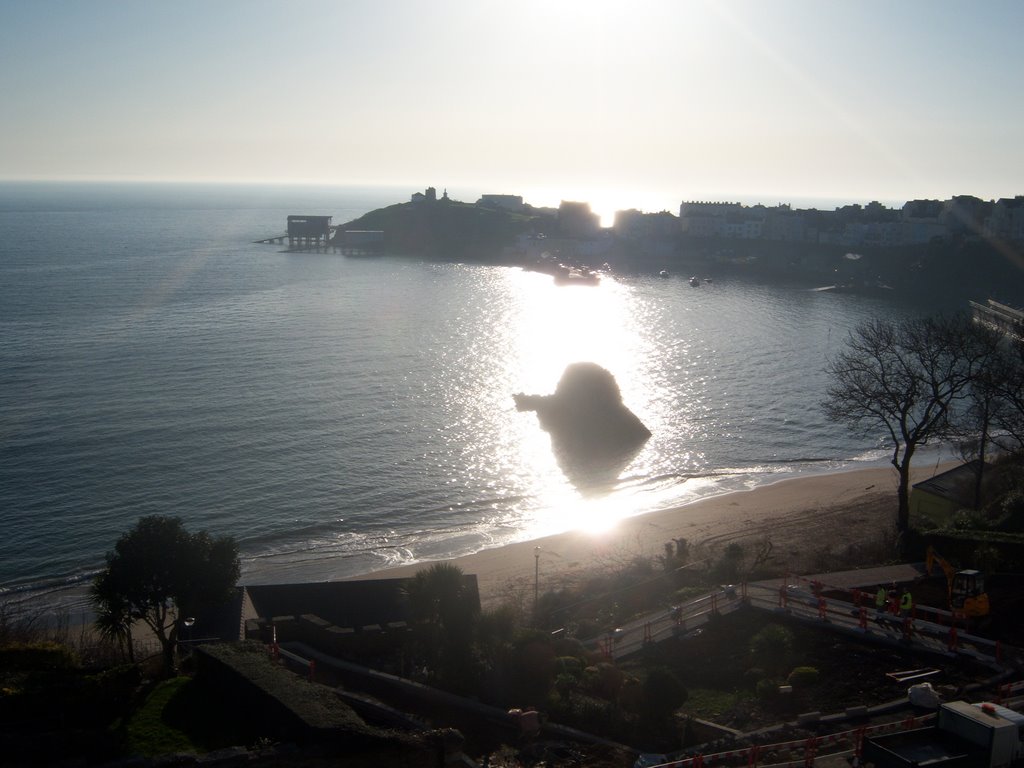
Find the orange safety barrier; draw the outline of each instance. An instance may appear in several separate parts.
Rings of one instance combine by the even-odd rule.
[[[866,728],[863,727],[853,732],[854,753],[858,759],[862,757],[864,743],[866,732]]]
[[[814,764],[814,759],[817,753],[818,741],[817,737],[812,736],[806,740],[804,751],[804,765],[808,768]]]
[[[753,768],[759,760],[761,755],[769,751],[802,750],[804,754],[804,766],[811,766],[821,747],[825,745],[849,744],[855,755],[860,758],[867,735],[918,728],[925,723],[935,719],[937,715],[930,714],[919,717],[909,717],[899,721],[870,726],[862,726],[856,729],[826,736],[809,738],[804,740],[785,742],[767,745],[757,745],[744,749],[707,755],[698,755],[662,765],[660,768],[702,768],[719,763],[730,763],[734,765],[736,760],[746,756],[748,768]]]

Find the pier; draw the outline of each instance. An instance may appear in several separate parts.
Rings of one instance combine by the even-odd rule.
[[[254,241],[258,244],[271,244],[284,245],[287,241],[288,251],[310,251],[325,252],[329,249],[338,252],[355,255],[367,255],[379,252],[384,243],[384,232],[380,230],[345,230],[331,223],[333,216],[289,215],[287,219],[287,231]]]

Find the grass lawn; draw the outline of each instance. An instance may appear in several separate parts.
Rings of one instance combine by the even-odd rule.
[[[250,745],[254,740],[244,721],[236,712],[236,708],[217,694],[189,677],[177,677],[159,683],[149,695],[144,703],[127,721],[125,727],[125,752],[131,755],[153,756],[176,752],[190,752],[201,753],[233,745]]]
[[[125,726],[125,749],[129,754],[149,757],[174,752],[197,752],[201,751],[185,731],[167,723],[167,713],[172,701],[184,691],[192,682],[190,678],[178,677],[158,683],[140,708],[130,717]]]

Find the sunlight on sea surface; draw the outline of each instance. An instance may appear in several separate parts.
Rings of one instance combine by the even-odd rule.
[[[618,382],[626,407],[648,409],[657,398],[651,383],[643,377],[645,359],[657,352],[649,342],[633,289],[606,276],[599,286],[557,286],[550,276],[521,270],[500,270],[509,304],[508,322],[504,326],[508,351],[504,363],[509,393],[552,394],[567,365],[576,362],[595,362],[611,372]],[[593,478],[594,484],[572,484],[558,466],[549,437],[540,427],[535,413],[512,411],[504,428],[510,431],[511,443],[517,447],[518,469],[534,479],[535,510],[530,521],[521,521],[524,538],[532,538],[569,529],[604,530],[637,511],[625,489],[615,490],[620,477],[630,471],[627,465],[618,476]]]

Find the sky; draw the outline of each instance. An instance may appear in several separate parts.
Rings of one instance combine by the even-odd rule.
[[[136,0],[0,0],[0,179],[252,182],[438,187],[468,200],[481,193],[519,194],[538,206],[580,199],[601,206],[677,211],[683,199],[800,204],[812,200],[903,202],[965,193],[988,199],[1024,194],[1024,44],[1024,1],[925,0],[515,0],[290,0]]]

